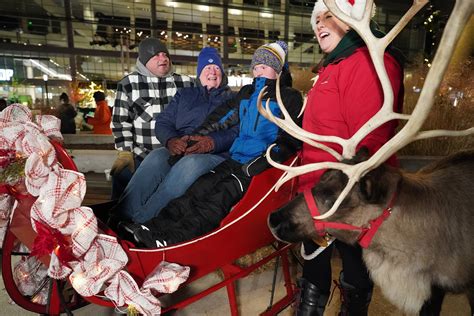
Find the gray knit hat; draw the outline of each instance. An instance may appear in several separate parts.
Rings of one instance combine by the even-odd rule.
[[[155,38],[148,38],[140,42],[139,47],[139,58],[140,62],[144,65],[154,56],[161,52],[164,52],[169,58],[169,53],[167,47],[159,40]]]
[[[288,51],[288,47],[285,41],[278,41],[277,42],[263,45],[258,48],[255,52],[252,59],[251,65],[251,69],[253,69],[255,65],[263,64],[268,66],[274,69],[278,73],[280,73],[285,63],[286,56]]]

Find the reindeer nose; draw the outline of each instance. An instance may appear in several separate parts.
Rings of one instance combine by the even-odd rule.
[[[272,228],[276,228],[281,224],[282,220],[281,216],[279,211],[278,211],[271,213],[268,217],[268,223],[271,229]]]

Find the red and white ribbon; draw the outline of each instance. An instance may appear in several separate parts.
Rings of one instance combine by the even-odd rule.
[[[12,148],[27,158],[25,169],[25,185],[28,192],[37,198],[31,209],[32,228],[36,230],[36,221],[71,237],[71,245],[72,255],[77,259],[64,264],[59,248],[51,253],[50,265],[47,270],[49,276],[56,279],[62,279],[68,276],[74,288],[81,296],[94,296],[104,288],[104,284],[108,284],[104,294],[121,306],[127,304],[132,305],[143,314],[152,315],[161,314],[161,303],[151,292],[172,293],[189,277],[189,268],[165,262],[161,262],[140,288],[129,274],[123,270],[129,259],[115,237],[98,233],[97,220],[90,208],[81,206],[86,190],[86,182],[83,174],[62,168],[57,161],[54,149],[47,136],[61,139],[59,119],[52,116],[37,116],[36,124],[31,121],[32,117],[31,112],[23,105],[12,105],[0,113],[0,148]],[[0,194],[0,218],[2,209],[13,207],[11,200]],[[19,268],[24,269],[25,264]]]

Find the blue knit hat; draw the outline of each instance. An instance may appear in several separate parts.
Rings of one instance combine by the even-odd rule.
[[[197,71],[197,77],[199,78],[200,75],[203,69],[208,65],[213,64],[218,66],[223,74],[224,74],[224,72],[221,59],[219,53],[215,48],[211,47],[204,47],[199,54],[198,58]]]
[[[250,69],[253,69],[255,65],[263,64],[268,66],[274,69],[278,73],[280,73],[285,63],[286,56],[288,52],[288,47],[285,41],[278,41],[277,42],[263,45],[258,48],[255,52],[253,56]]]

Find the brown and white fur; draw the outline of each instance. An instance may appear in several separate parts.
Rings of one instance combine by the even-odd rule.
[[[395,305],[405,312],[415,313],[420,310],[424,302],[430,298],[432,286],[436,286],[447,292],[467,294],[473,313],[474,311],[474,150],[456,154],[429,165],[415,173],[409,173],[383,165],[370,172],[358,182],[334,215],[326,220],[334,222],[341,222],[359,226],[367,226],[368,221],[378,216],[387,205],[394,191],[398,189],[398,194],[391,215],[380,227],[368,248],[363,249],[363,258],[374,282],[381,288],[384,295]],[[314,225],[303,196],[301,194],[287,205],[269,216],[269,225],[273,233],[278,239],[290,242],[313,239],[317,236]],[[332,205],[347,182],[347,178],[341,171],[329,170],[323,175],[319,184],[311,190],[321,213],[325,213]],[[358,232],[329,229],[328,232],[340,240],[352,244],[357,244]]]

